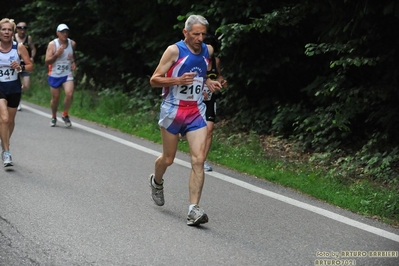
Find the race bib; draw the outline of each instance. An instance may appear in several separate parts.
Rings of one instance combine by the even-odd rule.
[[[58,61],[55,67],[55,74],[60,75],[64,74],[69,73],[70,67],[69,61],[60,61],[59,63]]]
[[[212,94],[212,90],[211,92],[210,90],[204,83],[204,101],[210,101],[211,98],[213,93]]]
[[[203,92],[203,78],[201,77],[195,77],[193,83],[194,84],[186,85],[179,85],[177,88],[177,93],[176,98],[180,100],[191,101],[198,101],[201,96]]]
[[[1,68],[0,71],[0,82],[8,82],[13,81],[18,79],[18,73],[16,69],[9,68],[5,67],[7,68]]]

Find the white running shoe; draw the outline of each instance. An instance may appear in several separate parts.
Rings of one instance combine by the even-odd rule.
[[[152,183],[153,177],[154,179],[154,174],[151,174],[148,181],[151,188],[151,195],[153,200],[155,204],[159,206],[163,206],[165,203],[163,189],[163,180],[161,185],[158,187],[154,187]]]
[[[4,165],[4,167],[14,166],[13,165],[12,158],[10,153],[8,152],[2,152],[2,157]]]
[[[212,171],[212,167],[208,164],[209,163],[205,161],[204,164],[204,170],[207,171]]]
[[[71,127],[72,126],[69,116],[62,116],[62,120],[64,121],[66,127]]]
[[[51,127],[55,127],[57,122],[57,118],[51,118],[50,125]]]
[[[192,226],[201,225],[199,224],[207,223],[209,219],[208,218],[207,214],[197,205],[195,205],[188,214],[187,221],[187,225]]]

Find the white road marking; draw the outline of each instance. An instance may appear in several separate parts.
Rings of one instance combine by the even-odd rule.
[[[207,172],[206,174],[227,182],[266,196],[286,203],[312,212],[326,217],[331,219],[354,227],[374,234],[394,241],[399,243],[399,235],[368,225],[335,213],[297,200],[263,189],[242,181],[238,180],[226,175],[213,171],[211,172]],[[86,131],[119,143],[127,146],[158,157],[161,153],[137,144],[122,139],[95,129],[73,122],[73,127],[79,128]],[[39,115],[50,118],[49,114],[22,104],[23,110],[28,110]],[[191,164],[177,158],[173,162],[191,169]],[[59,117],[58,120],[63,121]]]

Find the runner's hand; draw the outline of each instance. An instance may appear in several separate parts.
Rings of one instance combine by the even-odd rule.
[[[194,80],[194,76],[195,77],[197,73],[195,72],[186,72],[188,73],[184,73],[180,78],[181,78],[181,84],[184,85],[188,85],[193,84]]]

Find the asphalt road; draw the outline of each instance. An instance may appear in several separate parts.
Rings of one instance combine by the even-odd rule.
[[[360,216],[271,183],[214,165],[214,172],[207,173],[201,204],[209,216],[210,222],[199,227],[187,227],[189,160],[187,154],[178,153],[177,158],[165,175],[165,206],[159,208],[151,200],[147,179],[153,168],[154,161],[161,151],[161,146],[96,124],[72,117],[73,128],[65,128],[61,120],[55,128],[49,127],[49,110],[25,102],[22,111],[18,112],[15,130],[11,142],[11,150],[15,166],[11,170],[0,169],[0,265],[14,266],[29,265],[185,265],[339,265],[399,266],[399,230],[371,219]]]

